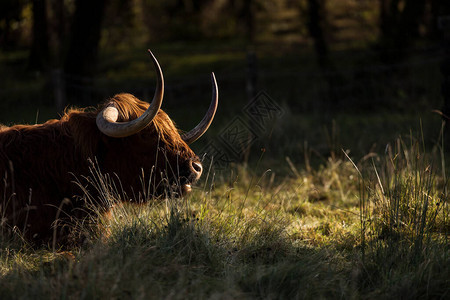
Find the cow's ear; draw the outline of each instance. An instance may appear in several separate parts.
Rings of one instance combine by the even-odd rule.
[[[68,125],[70,129],[70,132],[74,140],[75,146],[86,158],[93,158],[97,152],[98,148],[99,139],[102,134],[98,129],[96,124],[95,117],[88,113],[70,113],[68,117]]]

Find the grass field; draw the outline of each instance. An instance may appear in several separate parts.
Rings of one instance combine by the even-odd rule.
[[[101,187],[114,207],[108,218],[94,211],[92,217],[100,226],[78,224],[77,229],[89,238],[82,246],[69,249],[53,249],[52,245],[35,249],[22,240],[19,232],[12,236],[0,235],[0,299],[113,298],[117,299],[254,298],[276,299],[281,298],[338,298],[391,299],[430,298],[445,299],[450,297],[448,166],[440,131],[440,117],[429,112],[441,106],[438,62],[414,58],[400,71],[372,64],[367,74],[363,72],[372,58],[349,52],[337,56],[339,75],[349,85],[335,92],[345,96],[339,109],[329,110],[321,97],[326,86],[326,78],[315,68],[311,53],[262,53],[259,62],[260,75],[258,88],[264,89],[283,110],[283,116],[254,143],[248,161],[237,160],[221,171],[205,170],[200,183],[187,198],[169,199],[137,205],[120,205],[117,195],[107,184]],[[198,54],[199,49],[184,53],[184,45],[171,45],[157,48],[169,87],[188,81],[188,86],[167,91],[164,107],[183,129],[190,129],[201,117],[210,97],[208,73],[214,69],[218,75],[221,101],[217,117],[207,136],[192,147],[197,153],[225,129],[230,119],[242,113],[247,100],[245,93],[245,52],[218,46]],[[24,71],[27,52],[0,53],[1,72],[10,76],[1,83],[0,119],[3,124],[42,121],[54,115],[51,91],[43,74],[29,74]],[[145,52],[141,50],[124,53],[106,53],[101,63],[101,76],[95,86],[101,95],[95,104],[118,91],[134,92],[134,85],[151,86],[151,72]],[[198,88],[198,78],[206,84]]]
[[[116,205],[108,218],[94,214],[100,226],[81,225],[79,229],[90,237],[82,247],[60,251],[49,248],[33,249],[17,235],[9,238],[3,235],[0,246],[0,293],[3,299],[118,298],[227,298],[433,298],[444,299],[449,297],[450,258],[448,238],[450,229],[446,171],[442,170],[444,158],[438,144],[430,153],[424,153],[421,139],[395,140],[384,155],[373,155],[357,165],[348,158],[331,158],[318,168],[292,170],[297,175],[275,180],[272,172],[257,166],[251,170],[242,165],[231,167],[220,176],[210,173],[190,196],[180,199],[166,199],[160,202],[137,205]],[[115,197],[107,199],[115,204]]]

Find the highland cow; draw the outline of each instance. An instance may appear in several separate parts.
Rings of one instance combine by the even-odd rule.
[[[157,75],[157,85],[152,102],[148,104],[129,94],[117,94],[95,110],[81,109],[67,110],[59,120],[50,120],[42,124],[30,125],[0,126],[0,173],[4,179],[0,187],[0,207],[1,227],[11,229],[16,228],[22,231],[25,236],[35,244],[50,242],[55,232],[55,220],[60,217],[67,217],[72,220],[80,220],[86,216],[86,203],[82,196],[84,188],[95,194],[99,192],[82,180],[90,177],[90,161],[94,161],[101,173],[110,174],[125,195],[132,195],[142,189],[143,182],[147,182],[150,199],[164,195],[168,188],[175,186],[175,191],[179,196],[187,193],[202,174],[202,163],[188,145],[205,133],[214,118],[218,103],[217,84],[213,73],[212,78],[213,93],[211,105],[202,121],[191,131],[181,134],[167,114],[160,107],[163,101],[164,87],[163,73],[156,59],[149,50]],[[102,201],[96,201],[99,210],[109,210]],[[64,237],[58,235],[58,239],[63,241]]]

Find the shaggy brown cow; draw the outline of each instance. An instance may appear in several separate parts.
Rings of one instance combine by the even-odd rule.
[[[93,160],[101,172],[110,174],[112,179],[119,178],[113,183],[122,188],[129,197],[143,189],[143,183],[146,183],[150,197],[155,197],[167,192],[167,187],[177,183],[179,194],[189,192],[192,184],[198,180],[202,172],[202,166],[198,158],[188,145],[196,140],[207,130],[213,119],[218,103],[217,83],[212,73],[213,93],[211,105],[203,120],[191,131],[181,135],[167,114],[160,109],[163,98],[164,88],[163,75],[157,60],[149,50],[157,73],[157,87],[151,104],[142,101],[130,94],[119,94],[108,100],[95,111],[89,111],[85,109],[73,109],[68,111],[58,120],[50,120],[43,124],[31,125],[17,125],[10,127],[0,127],[0,173],[4,177],[0,190],[3,199],[0,203],[1,227],[10,229],[14,227],[24,231],[25,236],[37,244],[50,241],[55,231],[53,227],[58,216],[78,220],[86,216],[86,202],[81,198],[82,192],[80,184],[91,193],[96,193],[95,188],[82,179],[90,175],[90,160]],[[101,201],[96,201],[96,208],[107,211],[108,207]]]

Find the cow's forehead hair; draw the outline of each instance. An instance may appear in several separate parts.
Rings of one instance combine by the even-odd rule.
[[[161,108],[153,120],[152,124],[149,126],[153,126],[163,142],[172,148],[187,151],[189,155],[195,155],[186,143],[183,141],[175,124],[165,112]],[[137,118],[142,115],[149,105],[148,103],[140,100],[131,94],[126,93],[122,93],[116,95],[107,101],[107,103],[114,102],[119,112],[119,117],[118,121],[129,121]],[[100,109],[104,107],[103,105]]]

